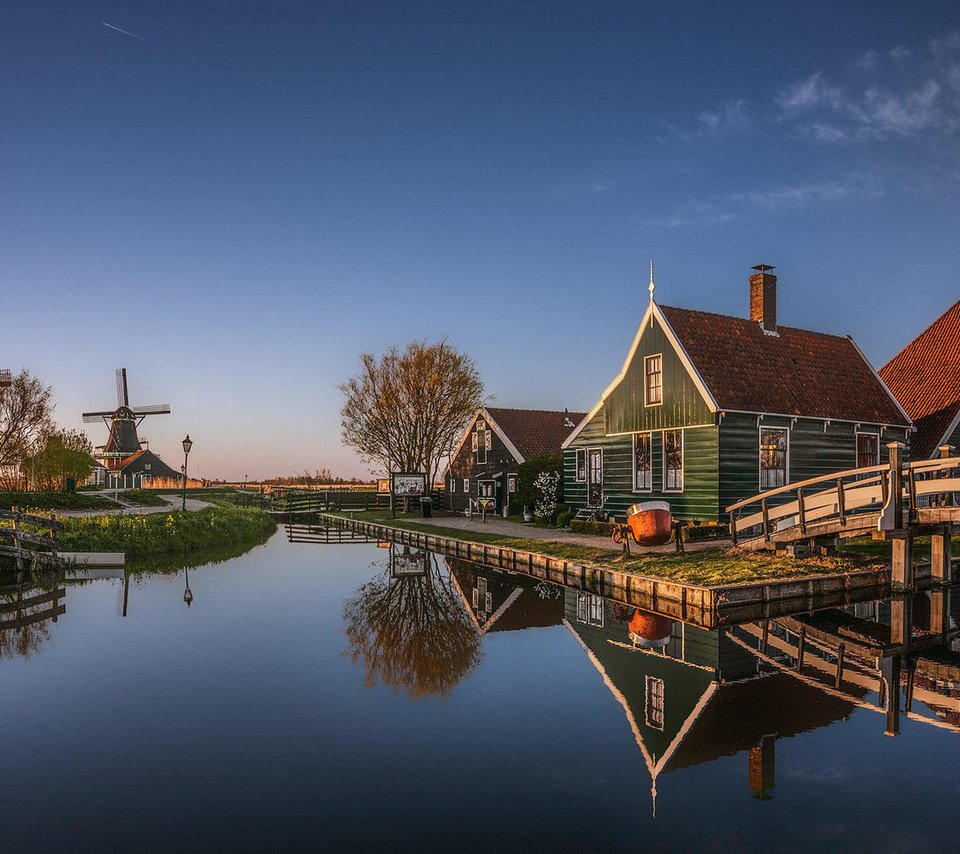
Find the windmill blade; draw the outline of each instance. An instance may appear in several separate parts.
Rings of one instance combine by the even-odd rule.
[[[122,368],[116,370],[116,378],[118,402],[118,406],[129,406],[129,400],[127,384],[126,369]]]
[[[100,412],[88,412],[82,414],[83,423],[91,423],[96,422],[104,418],[112,417],[114,411],[104,411]]]
[[[171,413],[171,408],[169,404],[158,404],[154,405],[133,407],[132,412],[138,415],[169,414]]]

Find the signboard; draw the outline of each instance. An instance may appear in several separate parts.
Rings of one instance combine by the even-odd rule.
[[[426,494],[426,475],[423,473],[393,473],[391,476],[391,492],[394,497],[420,497]]]
[[[378,478],[377,481],[377,494],[389,494],[390,490],[390,478]]]
[[[390,577],[394,579],[406,577],[420,577],[425,576],[427,572],[429,556],[426,552],[416,551],[410,551],[409,546],[404,546],[401,551],[398,547],[391,548],[390,559]]]
[[[496,498],[479,498],[478,501],[479,505],[486,511],[494,511],[496,508]]]
[[[396,500],[400,498],[405,499],[420,498],[426,495],[426,474],[413,472],[399,472],[390,474],[390,493],[391,515],[396,516]]]

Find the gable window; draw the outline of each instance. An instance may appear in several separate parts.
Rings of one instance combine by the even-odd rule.
[[[490,440],[490,435],[486,428],[485,421],[477,421],[477,425],[472,444],[474,449],[477,453],[477,464],[485,464],[487,461],[487,450],[489,450],[491,445]]]
[[[857,468],[869,467],[879,465],[879,434],[856,433],[856,451],[857,459],[856,464]]]
[[[671,430],[663,432],[663,461],[664,491],[681,492],[683,488],[684,473],[683,464],[683,430]]]
[[[649,406],[654,405],[658,405],[662,403],[662,354],[652,355],[644,358],[645,388],[645,405]]]
[[[788,477],[787,468],[788,433],[785,428],[760,428],[760,490],[773,489],[786,485]]]
[[[664,726],[664,680],[657,678],[646,676],[645,705],[645,717],[647,726],[657,729],[662,730]]]
[[[652,437],[650,433],[634,433],[633,438],[633,467],[634,471],[633,484],[634,491],[650,491],[652,487]]]
[[[463,489],[464,493],[469,493],[470,489],[470,482],[469,478],[465,478],[463,481]]]
[[[576,449],[575,482],[585,482],[587,477],[586,449]]]

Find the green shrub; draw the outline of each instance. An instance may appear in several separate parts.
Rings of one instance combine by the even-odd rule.
[[[729,526],[725,523],[709,522],[705,522],[698,525],[694,524],[687,525],[683,530],[683,537],[685,542],[703,542],[728,538],[730,534]]]
[[[562,456],[555,454],[544,454],[527,460],[519,466],[516,492],[513,500],[522,506],[527,506],[532,512],[541,499],[541,495],[535,484],[537,477],[544,472],[554,472],[559,474],[559,493],[556,500],[562,501],[563,465]]]
[[[0,492],[0,507],[7,509],[17,505],[23,509],[47,510],[70,509],[116,509],[118,504],[108,499],[100,496],[77,492],[73,493],[59,492]]]
[[[558,513],[556,521],[556,526],[559,528],[565,528],[570,525],[573,515],[570,510],[566,509]]]
[[[168,502],[153,490],[141,489],[132,489],[118,492],[120,497],[139,505],[146,506],[162,507],[169,506]]]
[[[572,532],[598,535],[608,537],[612,535],[613,527],[613,523],[578,519],[572,519],[570,522],[570,528]]]

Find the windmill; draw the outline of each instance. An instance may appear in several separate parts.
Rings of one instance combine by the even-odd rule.
[[[108,438],[99,456],[108,464],[110,460],[121,460],[143,449],[136,429],[147,415],[171,414],[170,404],[130,407],[129,402],[126,369],[121,368],[116,371],[117,394],[118,406],[115,410],[87,412],[82,415],[84,423],[94,423],[101,420],[110,428]]]

